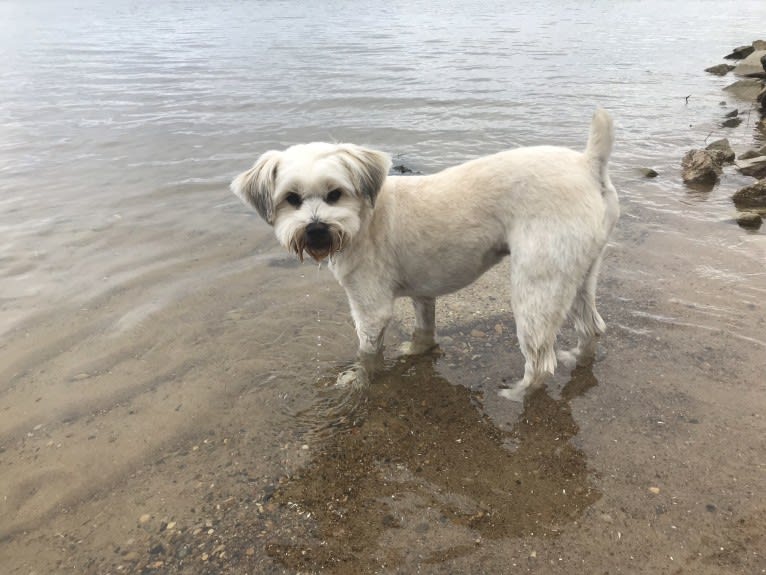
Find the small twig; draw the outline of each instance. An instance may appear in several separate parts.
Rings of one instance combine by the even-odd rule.
[[[685,97],[685,105],[688,105],[689,98],[691,97],[691,94]]]

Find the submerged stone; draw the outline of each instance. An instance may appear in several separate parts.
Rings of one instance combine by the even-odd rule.
[[[720,76],[723,76],[736,67],[728,64],[720,64],[705,69],[705,72]]]
[[[732,199],[736,206],[740,208],[766,208],[766,179],[762,179],[752,185],[742,188],[733,195]]]
[[[740,212],[737,217],[736,220],[740,227],[748,229],[759,229],[762,224],[762,217],[759,213],[755,212]]]

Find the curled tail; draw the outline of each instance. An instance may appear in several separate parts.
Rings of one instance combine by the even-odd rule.
[[[600,174],[605,174],[608,162],[612,149],[614,141],[614,131],[612,119],[608,112],[603,109],[598,108],[593,115],[588,142],[584,153],[589,162],[594,166]]]

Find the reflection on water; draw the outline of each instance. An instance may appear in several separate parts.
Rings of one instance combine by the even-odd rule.
[[[586,457],[571,441],[579,429],[573,418],[568,402],[598,384],[590,369],[577,369],[561,392],[561,399],[554,399],[542,388],[532,391],[511,430],[502,432],[483,414],[471,392],[444,379],[435,368],[434,357],[399,360],[380,374],[365,396],[365,414],[352,426],[320,442],[309,464],[280,487],[272,498],[279,506],[275,523],[289,533],[289,538],[276,529],[267,542],[268,553],[292,570],[328,570],[335,573],[374,572],[377,567],[398,568],[415,546],[409,537],[429,532],[434,538],[424,563],[442,562],[445,549],[450,557],[474,552],[476,539],[556,535],[564,525],[576,520],[601,495],[590,479]],[[381,540],[394,529],[399,532],[388,545],[380,546]]]

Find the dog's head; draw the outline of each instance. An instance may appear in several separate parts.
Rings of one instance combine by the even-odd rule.
[[[376,198],[391,165],[390,158],[384,153],[349,144],[312,143],[293,146],[283,151],[270,151],[263,154],[251,169],[237,176],[231,184],[231,190],[247,204],[254,208],[266,222],[273,226],[279,242],[302,259],[304,251],[318,262],[339,252],[358,234],[368,212],[373,208]]]

